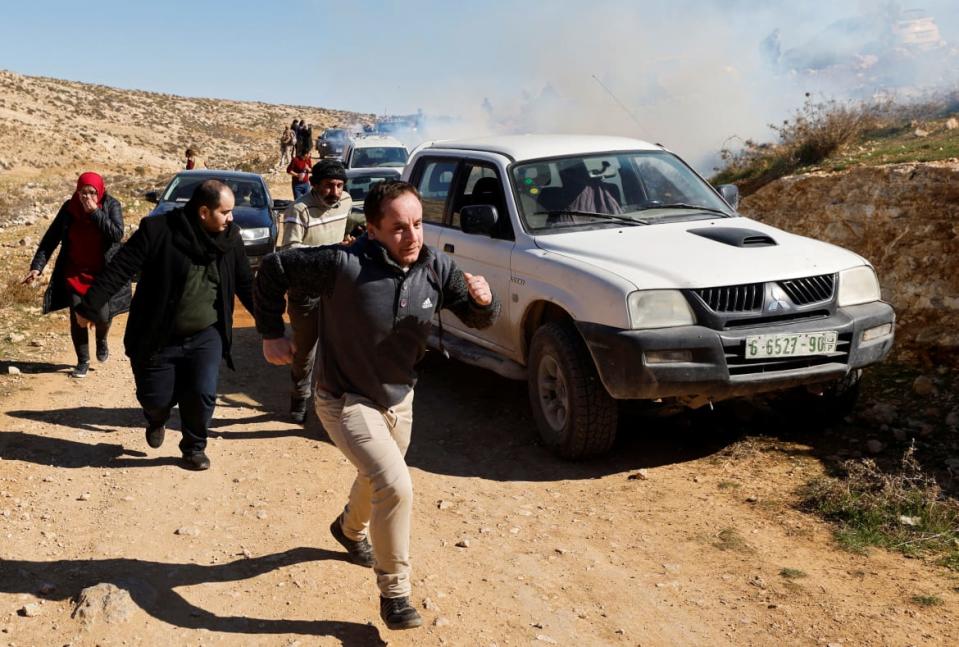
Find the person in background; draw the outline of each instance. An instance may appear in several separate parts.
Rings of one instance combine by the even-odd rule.
[[[293,195],[293,199],[295,200],[308,193],[311,187],[309,180],[312,165],[312,161],[308,150],[297,154],[286,168],[286,172],[291,176],[291,184]]]
[[[90,361],[88,328],[77,322],[76,307],[106,263],[119,248],[124,230],[121,203],[106,192],[102,176],[88,171],[79,176],[73,196],[63,204],[41,240],[30,266],[30,270],[23,282],[28,285],[39,277],[55,249],[60,246],[52,277],[44,296],[43,309],[44,314],[69,306],[71,336],[78,363],[69,375],[75,378],[86,378]],[[99,362],[105,362],[109,355],[107,337],[113,316],[129,309],[131,298],[131,286],[128,280],[110,301],[102,305],[95,330],[96,357]]]
[[[312,189],[288,207],[282,217],[282,230],[278,247],[284,249],[335,244],[342,242],[357,223],[351,218],[352,202],[350,195],[345,192],[346,170],[339,160],[321,160],[313,166],[310,179]],[[287,306],[295,347],[291,368],[292,381],[290,415],[294,422],[304,425],[311,393],[311,379],[316,352],[319,329],[319,298],[311,296],[304,291],[290,288]]]
[[[346,549],[352,562],[373,568],[380,594],[380,616],[390,629],[409,629],[422,625],[422,619],[410,601],[411,587],[409,548],[413,495],[412,480],[404,457],[411,438],[416,363],[423,358],[434,315],[442,308],[450,309],[467,327],[484,328],[492,324],[500,310],[485,278],[461,272],[451,257],[423,244],[422,203],[416,188],[407,182],[387,181],[374,185],[364,202],[368,232],[352,244],[288,249],[266,256],[255,279],[256,328],[263,338],[263,356],[274,365],[290,364],[294,354],[293,344],[285,335],[283,317],[286,293],[298,289],[321,299],[320,358],[315,370],[314,405],[318,417],[332,441],[357,470],[346,507],[330,526],[332,537]]]
[[[312,149],[312,126],[301,119],[297,132],[296,151],[297,155],[309,154]]]
[[[205,452],[209,427],[214,411],[220,362],[224,357],[228,366],[234,369],[231,352],[234,297],[252,313],[252,275],[238,226],[233,223],[234,196],[228,186],[217,180],[206,180],[197,187],[186,204],[167,213],[143,219],[140,226],[93,283],[76,310],[80,326],[99,321],[103,306],[120,287],[138,273],[140,277],[123,340],[136,383],[136,394],[146,420],[146,442],[152,448],[160,448],[165,436],[165,427],[174,406],[179,405],[182,436],[179,446],[184,469],[207,470],[211,464]]]
[[[197,165],[196,152],[191,148],[187,148],[185,152],[186,159],[185,166],[185,170],[193,170]]]
[[[277,167],[283,167],[288,164],[292,159],[292,152],[296,139],[295,133],[292,127],[285,127],[280,138],[280,157]]]

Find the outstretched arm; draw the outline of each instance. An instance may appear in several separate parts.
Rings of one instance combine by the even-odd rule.
[[[331,293],[339,252],[337,246],[314,247],[294,248],[271,254],[264,258],[257,273],[254,285],[254,312],[257,330],[263,338],[263,351],[265,359],[272,364],[288,364],[292,359],[293,346],[291,341],[285,337],[285,328],[283,320],[286,294],[291,288],[312,296],[320,296]]]
[[[53,221],[48,228],[40,242],[30,265],[30,271],[23,283],[31,283],[43,270],[57,246],[59,245],[63,237],[65,229],[68,225],[70,215],[65,202],[61,207]]]
[[[85,321],[91,320],[95,321],[101,308],[108,302],[110,298],[132,279],[145,264],[148,254],[148,241],[141,226],[119,250],[113,258],[96,278],[81,302],[76,308],[78,322],[83,325]]]

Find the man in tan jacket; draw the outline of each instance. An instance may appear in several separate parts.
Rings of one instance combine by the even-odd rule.
[[[363,221],[351,216],[352,199],[345,190],[346,170],[339,160],[322,160],[313,166],[310,178],[311,190],[296,200],[284,213],[281,220],[282,227],[279,248],[284,249],[334,244],[344,241],[355,225]],[[290,413],[294,422],[304,424],[311,391],[311,378],[319,332],[319,299],[291,289],[287,299],[287,309],[292,327],[295,352],[291,367],[292,388]]]

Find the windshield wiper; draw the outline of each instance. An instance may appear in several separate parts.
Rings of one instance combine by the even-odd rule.
[[[575,210],[553,210],[549,211],[541,211],[535,212],[531,215],[545,215],[549,217],[568,215],[569,216],[581,216],[613,221],[634,225],[645,225],[649,224],[647,221],[614,214]],[[569,224],[567,223],[554,223],[557,224]]]
[[[685,209],[696,210],[719,214],[730,217],[729,213],[723,210],[705,206],[688,203],[669,203],[665,204],[653,204],[643,207],[638,211],[644,211],[658,209]]]

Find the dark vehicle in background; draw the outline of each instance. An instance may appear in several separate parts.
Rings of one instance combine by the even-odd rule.
[[[290,200],[274,200],[261,176],[254,173],[220,170],[205,169],[179,172],[162,192],[152,191],[145,193],[145,199],[157,204],[147,217],[163,214],[185,205],[199,184],[209,179],[217,179],[228,185],[235,195],[233,219],[238,226],[252,267],[257,267],[262,257],[274,250],[277,234],[277,226],[274,212],[282,211],[290,204]]]
[[[353,202],[352,211],[356,213],[363,213],[365,198],[374,184],[386,180],[400,180],[402,172],[401,168],[373,168],[371,169],[347,169],[347,177],[345,189],[350,195]]]
[[[327,128],[316,141],[316,148],[321,158],[341,158],[349,138],[349,134],[347,130],[340,128]]]

